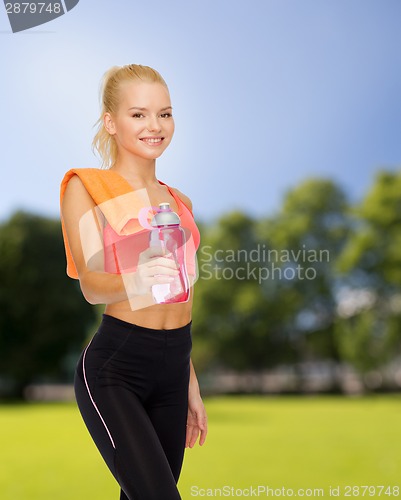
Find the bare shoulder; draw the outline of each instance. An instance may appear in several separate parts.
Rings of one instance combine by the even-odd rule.
[[[171,188],[175,193],[184,203],[192,212],[192,203],[189,197],[184,194],[176,188]]]

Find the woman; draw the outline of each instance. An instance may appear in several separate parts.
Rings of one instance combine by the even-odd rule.
[[[162,247],[149,247],[149,230],[153,207],[166,202],[181,217],[181,224],[187,236],[187,258],[188,278],[193,286],[195,276],[194,255],[199,243],[199,234],[193,219],[190,200],[180,192],[157,180],[155,169],[156,161],[168,146],[174,133],[174,123],[168,88],[160,74],[148,66],[129,65],[111,68],[104,76],[102,91],[102,110],[93,144],[100,154],[107,169],[78,169],[67,172],[61,190],[61,213],[69,276],[79,280],[82,292],[88,303],[106,305],[100,327],[80,357],[75,375],[75,392],[79,408],[90,433],[109,468],[121,487],[121,499],[150,500],[171,500],[180,498],[177,486],[186,447],[193,447],[199,437],[200,446],[205,442],[207,431],[207,418],[190,354],[192,345],[191,328],[192,286],[187,301],[177,303],[156,303],[151,287],[171,283],[179,273],[178,263]]]

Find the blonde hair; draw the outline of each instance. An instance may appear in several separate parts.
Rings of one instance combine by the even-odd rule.
[[[142,81],[159,83],[163,85],[168,89],[167,84],[159,73],[151,67],[134,64],[122,66],[114,66],[104,73],[101,83],[100,94],[101,113],[99,118],[95,124],[98,128],[97,132],[92,142],[92,152],[98,151],[102,161],[101,168],[109,168],[115,163],[118,153],[117,145],[113,136],[108,133],[104,126],[103,117],[106,112],[113,114],[117,112],[120,102],[120,91],[122,83],[141,80]]]

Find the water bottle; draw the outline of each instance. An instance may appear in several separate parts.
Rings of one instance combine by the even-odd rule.
[[[174,260],[177,266],[179,273],[171,283],[161,284],[152,285],[152,293],[155,301],[160,304],[182,302],[186,302],[189,297],[189,284],[185,261],[185,233],[180,224],[180,216],[171,210],[169,202],[159,203],[159,207],[150,224],[153,228],[150,232],[149,241],[150,247],[161,247],[165,256]]]

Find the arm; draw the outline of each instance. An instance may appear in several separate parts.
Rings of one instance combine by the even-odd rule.
[[[61,212],[65,226],[69,244],[78,275],[82,292],[86,300],[92,304],[110,304],[124,301],[128,299],[133,309],[149,306],[155,304],[150,292],[152,284],[161,283],[168,283],[178,272],[171,260],[157,255],[157,250],[153,249],[147,250],[141,254],[137,270],[133,273],[127,273],[123,275],[113,274],[104,272],[102,243],[97,244],[97,252],[93,249],[96,247],[95,240],[102,242],[102,237],[94,214],[97,208],[93,200],[78,177],[74,176],[69,182],[64,195]]]
[[[190,359],[190,377],[189,390],[189,394],[195,397],[198,396],[200,397],[200,390],[199,385],[195,371],[193,364],[192,359]]]
[[[200,433],[199,444],[202,446],[205,442],[208,430],[207,425],[207,417],[205,408],[201,396],[198,382],[191,358],[190,363],[190,376],[188,400],[188,413],[187,424],[186,443],[186,447],[193,447]]]

